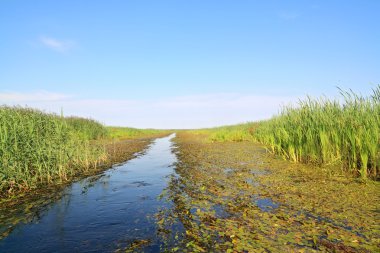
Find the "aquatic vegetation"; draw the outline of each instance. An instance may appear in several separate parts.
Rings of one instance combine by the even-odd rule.
[[[380,105],[379,100],[380,84],[370,97],[363,97],[352,92],[341,91],[343,102],[336,100],[330,100],[326,98],[316,99],[309,98],[300,102],[297,107],[288,106],[284,108],[280,115],[266,122],[262,122],[254,134],[254,138],[260,142],[268,145],[272,151],[296,162],[326,164],[341,163],[343,169],[358,174],[363,178],[371,177],[376,179],[379,175],[380,165]]]
[[[96,140],[108,137],[108,132],[106,127],[95,120],[91,119],[84,118],[71,116],[69,117],[65,117],[65,120],[69,127],[73,128],[76,132],[78,136],[84,139],[91,140]]]
[[[253,141],[255,140],[253,135],[255,131],[259,124],[256,122],[250,122],[248,123],[240,124],[236,125],[224,126],[212,128],[208,128],[193,130],[189,130],[185,131],[198,136],[202,136],[207,137],[208,140],[214,142],[218,142],[233,141],[237,142],[246,141]]]
[[[169,134],[173,131],[168,130],[148,129],[141,129],[126,127],[107,127],[108,133],[111,138],[119,139],[123,139],[144,138],[152,138],[161,137]]]
[[[257,123],[248,123],[246,124],[242,124],[231,126],[226,126],[214,129],[211,130],[213,130],[210,135],[209,139],[212,141],[239,141],[237,142],[244,141],[254,141],[253,134],[258,126]]]
[[[128,128],[109,128],[94,120],[77,117],[65,117],[29,108],[0,106],[0,195],[9,196],[48,184],[62,183],[79,174],[86,174],[90,171],[96,171],[101,167],[111,166],[115,162],[121,162],[130,157],[130,150],[137,152],[148,146],[149,142],[140,143],[138,151],[134,148],[136,143],[126,143],[123,139],[140,138],[150,138],[168,135],[169,131],[153,130],[154,129],[144,130]]]
[[[379,248],[379,227],[377,223],[379,203],[378,194],[379,186],[378,182],[359,183],[353,178],[344,178],[335,168],[319,171],[316,167],[296,164],[280,159],[276,159],[265,151],[264,147],[250,142],[236,142],[214,143],[204,141],[205,136],[183,132],[175,140],[177,144],[177,154],[179,161],[176,169],[177,175],[173,175],[161,197],[174,204],[170,207],[161,209],[156,216],[160,234],[164,242],[162,250],[169,252],[313,252],[317,251],[328,252],[376,252]]]
[[[340,164],[343,170],[359,175],[363,178],[378,178],[380,167],[380,85],[378,85],[371,96],[364,97],[351,92],[341,91],[342,100],[333,100],[325,98],[316,99],[309,97],[305,100],[300,100],[298,105],[284,107],[280,114],[269,120],[226,127],[193,131],[197,133],[207,134],[210,141],[257,141],[266,145],[270,151],[295,162],[318,164]]]
[[[106,159],[106,153],[103,145],[90,144],[90,141],[104,136],[104,127],[100,124],[92,120],[73,118],[66,118],[53,114],[45,113],[41,111],[28,108],[0,106],[0,192],[0,194],[10,194],[16,191],[20,191],[36,187],[41,184],[51,183],[55,181],[63,181],[72,176],[95,166]]]

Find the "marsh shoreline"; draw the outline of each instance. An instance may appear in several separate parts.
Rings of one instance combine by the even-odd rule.
[[[362,181],[346,173],[336,166],[305,165],[287,161],[267,152],[264,145],[251,142],[210,142],[206,135],[196,134],[190,131],[178,131],[172,152],[177,158],[173,174],[168,179],[167,185],[160,195],[162,200],[160,208],[150,219],[157,226],[155,242],[142,238],[130,241],[129,245],[119,246],[128,252],[162,251],[199,252],[254,252],[259,251],[282,252],[374,252],[380,249],[380,238],[377,225],[379,205],[379,181]],[[29,222],[39,215],[37,209],[43,213],[51,207],[51,203],[62,197],[64,184],[44,196],[35,194],[36,209],[28,208],[28,197],[24,198],[23,208],[35,214],[13,222]],[[132,158],[143,154],[152,139],[138,140],[140,153],[130,153]],[[121,155],[123,148],[135,141],[127,141],[119,146]],[[144,187],[145,183],[141,181],[138,186]]]
[[[355,252],[375,252],[380,249],[379,220],[379,197],[380,183],[375,181],[362,181],[346,173],[336,166],[329,167],[317,165],[307,165],[290,162],[266,152],[265,146],[250,142],[209,142],[206,135],[199,135],[189,132],[178,133],[176,140],[178,161],[176,171],[179,177],[170,182],[166,197],[174,202],[174,207],[162,213],[162,230],[166,230],[176,224],[183,224],[186,232],[177,231],[176,237],[181,239],[174,242],[168,238],[168,249],[175,247],[180,248],[182,252]]]
[[[89,251],[110,252],[120,248],[128,247],[137,241],[154,241],[155,222],[148,216],[154,216],[156,208],[167,205],[156,199],[166,185],[166,176],[173,172],[172,165],[175,161],[175,156],[171,151],[171,136],[157,138],[148,142],[149,144],[144,150],[134,154],[133,158],[125,162],[116,164],[107,170],[80,180],[42,196],[35,196],[36,200],[25,199],[25,206],[14,206],[14,210],[8,209],[7,215],[0,214],[3,239],[0,243],[0,248],[8,252],[15,252],[24,251],[37,252],[46,250],[51,251],[70,252],[79,250]],[[147,245],[155,252],[159,245]],[[21,245],[16,242],[23,241]]]

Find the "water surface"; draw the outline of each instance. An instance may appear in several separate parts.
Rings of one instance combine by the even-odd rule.
[[[118,249],[127,247],[135,242],[151,242],[144,248],[144,252],[154,252],[159,251],[159,242],[156,236],[157,228],[153,217],[159,208],[165,207],[168,203],[158,200],[158,196],[167,185],[168,176],[174,173],[174,164],[177,158],[172,152],[172,136],[156,139],[143,155],[115,167],[99,175],[93,176],[72,184],[64,190],[63,197],[51,205],[49,209],[45,211],[31,223],[18,225],[9,236],[0,241],[0,252],[112,252]]]

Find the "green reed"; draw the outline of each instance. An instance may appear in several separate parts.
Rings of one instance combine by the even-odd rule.
[[[104,147],[90,142],[91,141],[105,136],[106,131],[105,127],[95,121],[91,120],[76,118],[66,118],[54,114],[50,114],[29,108],[0,106],[0,195],[34,188],[41,184],[57,182],[62,182],[68,178],[94,167],[106,157]]]
[[[70,117],[66,117],[65,120],[69,126],[73,128],[77,134],[81,136],[82,138],[87,139],[95,140],[100,139],[107,137],[108,133],[106,127],[95,120],[91,119],[84,118],[72,116]]]
[[[268,146],[270,151],[295,162],[326,164],[341,164],[343,169],[359,175],[363,178],[378,178],[380,162],[380,84],[373,91],[372,96],[364,97],[351,91],[347,92],[340,89],[341,99],[335,100],[324,98],[315,99],[310,97],[301,101],[295,106],[288,106],[283,108],[281,113],[269,120],[232,126],[198,130],[194,132],[207,134],[210,141],[258,141]]]
[[[108,134],[111,138],[118,139],[125,139],[142,138],[146,138],[155,137],[160,134],[170,133],[172,131],[168,130],[150,129],[141,129],[126,127],[107,127],[108,133]]]
[[[353,92],[340,91],[342,100],[332,100],[325,98],[316,99],[310,98],[299,102],[298,106],[289,106],[284,108],[279,116],[262,123],[255,133],[254,138],[260,142],[269,145],[272,151],[296,162],[312,162],[324,164],[341,163],[343,168],[358,174],[363,178],[372,177],[376,178],[379,176],[380,146],[380,85],[373,90],[373,96],[364,97]]]
[[[208,132],[209,136],[209,139],[214,142],[233,141],[239,142],[244,141],[252,141],[254,140],[253,135],[254,132],[257,127],[258,123],[245,123],[247,124],[243,124],[228,126],[219,127],[215,128],[199,130],[195,130],[194,132],[202,133],[202,131],[207,134]]]

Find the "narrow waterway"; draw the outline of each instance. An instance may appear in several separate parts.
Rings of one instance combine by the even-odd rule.
[[[160,243],[156,237],[157,228],[153,217],[157,210],[169,204],[157,198],[167,185],[168,178],[174,171],[174,165],[176,161],[176,157],[172,150],[173,134],[167,137],[156,139],[146,151],[138,157],[123,164],[114,167],[97,176],[90,177],[75,183],[65,189],[63,197],[53,204],[31,223],[17,225],[9,236],[0,241],[0,252],[112,252],[118,249],[122,249],[134,243],[149,242],[144,249],[145,252],[158,252]]]

